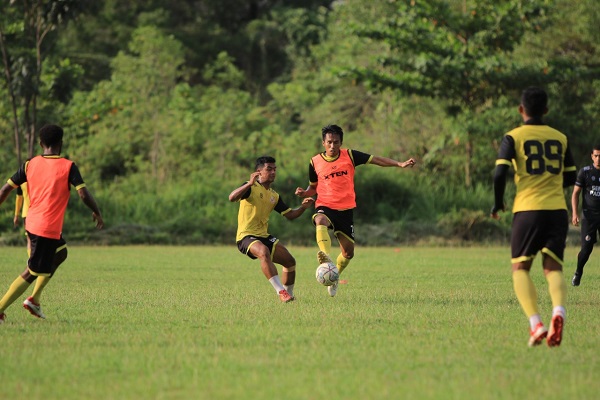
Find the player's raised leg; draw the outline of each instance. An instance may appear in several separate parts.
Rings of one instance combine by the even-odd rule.
[[[17,277],[10,286],[6,293],[0,300],[0,315],[5,316],[4,311],[25,292],[35,278],[29,274],[29,270],[26,268],[24,272]]]

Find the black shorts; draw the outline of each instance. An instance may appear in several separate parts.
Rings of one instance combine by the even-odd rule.
[[[582,243],[587,242],[594,244],[597,242],[597,234],[600,229],[600,215],[598,216],[594,216],[590,217],[584,216],[581,220],[581,239]]]
[[[353,209],[351,209],[340,211],[331,209],[323,206],[316,207],[315,213],[312,217],[313,225],[316,216],[320,214],[325,215],[331,225],[330,227],[336,236],[341,233],[354,243],[355,237],[353,223]]]
[[[51,275],[53,271],[55,253],[65,247],[66,247],[66,242],[62,236],[58,239],[53,239],[40,236],[27,232],[31,245],[31,250],[28,262],[28,268],[31,274],[35,276],[47,276]]]
[[[237,242],[237,246],[240,252],[246,255],[252,259],[256,259],[257,257],[253,255],[250,251],[251,246],[258,241],[264,244],[269,250],[271,254],[271,260],[273,257],[275,247],[280,240],[270,234],[268,237],[259,237],[250,235],[246,236]]]
[[[563,263],[564,253],[569,223],[568,218],[568,214],[566,210],[539,210],[537,211],[528,211],[518,212],[514,214],[512,225],[511,248],[512,264],[532,260],[540,250],[561,264]]]

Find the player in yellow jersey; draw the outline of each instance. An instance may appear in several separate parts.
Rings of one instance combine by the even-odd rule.
[[[253,259],[259,259],[262,271],[280,297],[281,301],[286,303],[295,299],[293,292],[295,281],[295,274],[296,262],[294,258],[286,248],[277,238],[268,233],[268,222],[270,213],[274,210],[290,220],[296,219],[303,214],[306,209],[312,206],[314,199],[310,198],[304,199],[300,207],[292,209],[287,206],[276,191],[270,188],[276,177],[276,160],[269,156],[263,156],[256,160],[255,170],[248,181],[233,191],[229,196],[230,202],[239,202],[238,225],[236,240],[239,251]],[[282,279],[280,279],[275,263],[282,265]]]
[[[302,198],[317,195],[315,213],[313,217],[313,222],[316,228],[316,236],[317,244],[320,250],[317,257],[319,263],[332,262],[329,254],[331,250],[331,239],[327,229],[331,229],[338,240],[341,251],[336,260],[336,266],[341,274],[354,256],[354,246],[355,238],[354,234],[353,211],[356,207],[354,183],[355,167],[364,164],[371,164],[383,167],[398,167],[403,168],[415,166],[415,161],[412,157],[403,162],[384,157],[370,155],[356,150],[342,149],[343,137],[343,129],[336,125],[328,125],[322,128],[322,143],[325,151],[312,157],[309,166],[309,186],[305,189],[298,187],[294,193]],[[339,281],[332,285],[327,287],[330,296],[336,296]]]
[[[498,220],[498,211],[504,211],[504,194],[508,169],[512,165],[515,171],[516,194],[514,199],[511,241],[511,256],[513,287],[518,300],[530,323],[529,346],[537,346],[545,339],[549,347],[560,346],[566,315],[567,286],[563,274],[563,258],[569,223],[565,197],[563,188],[575,184],[576,169],[566,135],[543,123],[542,118],[547,112],[547,94],[543,89],[531,87],[523,91],[518,109],[524,122],[522,126],[512,130],[503,137],[499,150],[494,178],[495,201],[490,215]],[[537,302],[537,292],[530,275],[532,263],[538,251],[542,253],[542,264],[553,307],[550,329],[546,328],[541,319]]]

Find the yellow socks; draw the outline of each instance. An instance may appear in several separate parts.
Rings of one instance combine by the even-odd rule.
[[[537,302],[537,293],[528,271],[522,270],[513,271],[513,287],[518,300],[523,310],[528,318],[535,314],[539,314]]]
[[[351,260],[344,257],[343,256],[341,252],[336,259],[336,264],[340,274],[341,274],[344,269],[346,268],[350,261]]]
[[[38,276],[35,281],[36,283],[31,297],[33,297],[34,301],[36,304],[40,304],[40,300],[41,294],[44,288],[48,283],[51,278],[50,276]]]
[[[562,271],[551,271],[546,275],[546,279],[548,283],[548,287],[553,307],[563,307],[566,305],[567,291],[567,286],[565,281],[564,276]]]
[[[316,238],[317,244],[320,250],[329,255],[331,250],[331,241],[327,226],[323,225],[316,225]]]
[[[30,283],[26,281],[19,275],[11,285],[8,290],[4,296],[0,301],[0,313],[4,312],[8,306],[9,306],[17,299],[21,296],[30,285]]]

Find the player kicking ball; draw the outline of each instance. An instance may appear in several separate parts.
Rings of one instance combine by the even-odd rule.
[[[331,248],[331,240],[328,230],[332,230],[338,240],[341,251],[334,263],[341,274],[354,256],[354,245],[355,241],[353,215],[353,211],[356,207],[354,181],[355,168],[360,165],[369,164],[385,167],[396,167],[403,168],[415,166],[415,161],[412,157],[403,162],[384,157],[371,155],[355,150],[341,148],[344,134],[342,128],[336,125],[328,125],[322,128],[322,144],[325,150],[311,158],[309,166],[309,186],[305,189],[298,187],[294,193],[298,196],[304,198],[317,195],[315,213],[311,219],[316,228],[316,239],[319,250],[317,257],[319,264],[332,263],[330,256]],[[338,293],[339,280],[327,288],[329,295],[333,297]]]

